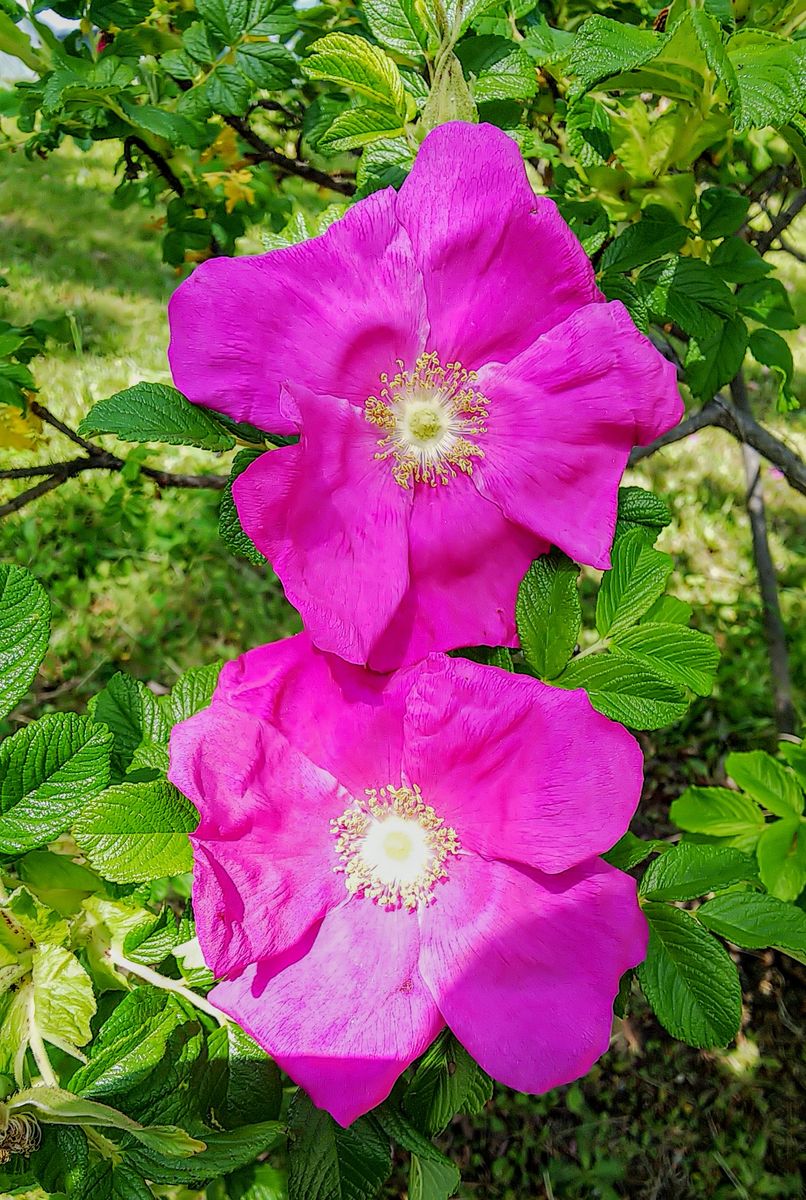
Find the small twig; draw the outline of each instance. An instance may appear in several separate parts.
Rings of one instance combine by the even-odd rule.
[[[287,157],[274,149],[253,131],[245,119],[235,116],[225,116],[224,121],[237,132],[255,152],[252,158],[256,161],[265,161],[288,174],[292,174],[344,195],[351,196],[355,191],[355,185],[352,181],[331,176],[305,163]]]
[[[162,155],[141,138],[133,134],[125,138],[123,144],[123,154],[126,165],[126,178],[131,180],[137,178],[140,172],[140,168],[133,158],[131,151],[134,146],[149,159],[166,182],[179,197],[184,196],[186,188]]]
[[[54,415],[43,405],[36,401],[32,401],[29,407],[39,418],[52,426],[73,442],[92,455],[105,454],[102,448],[88,441]]]
[[[796,717],[793,699],[786,634],[779,602],[776,572],[769,545],[759,454],[755,448],[745,442],[741,444],[747,488],[746,503],[751,529],[754,557],[762,603],[763,622],[770,663],[777,728],[780,733],[795,733]],[[729,387],[737,411],[749,416],[751,410],[744,377],[740,370]]]
[[[677,426],[648,445],[635,448],[630,455],[629,464],[633,466],[665,447],[682,440],[704,427],[719,427],[731,434],[735,439],[752,447],[769,462],[779,468],[792,487],[806,496],[806,464],[800,456],[762,426],[758,424],[750,414],[740,410],[726,398],[717,395],[702,408],[687,418]]]
[[[762,255],[766,254],[780,234],[787,229],[806,205],[806,188],[802,188],[797,193],[791,204],[787,208],[782,207],[781,211],[771,222],[769,229],[759,234],[751,235],[750,240],[754,242],[758,251]]]
[[[15,512],[34,500],[59,486],[67,480],[68,476],[52,476],[31,488],[19,494],[10,501],[0,505],[0,519]]]

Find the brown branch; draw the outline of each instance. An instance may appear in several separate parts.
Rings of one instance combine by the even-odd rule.
[[[77,432],[68,426],[53,414],[43,405],[36,401],[32,401],[29,407],[39,418],[52,426],[77,445],[92,455],[97,455],[106,453],[103,449],[81,437]]]
[[[704,427],[719,427],[731,434],[737,441],[749,445],[768,461],[779,468],[791,486],[806,496],[806,464],[800,456],[762,426],[755,421],[751,414],[738,408],[726,398],[718,394],[702,408],[684,420],[681,424],[648,445],[635,448],[630,455],[629,464],[633,466],[664,447],[682,440]]]
[[[179,197],[184,196],[186,190],[184,185],[161,154],[150,146],[141,138],[135,135],[130,135],[123,140],[123,153],[126,166],[126,178],[130,180],[137,178],[140,172],[140,168],[133,158],[131,152],[132,148],[136,147],[149,159],[166,182]]]
[[[782,207],[777,216],[772,220],[769,228],[765,231],[751,236],[750,240],[754,242],[759,253],[763,255],[769,251],[773,243],[791,224],[806,205],[806,188],[801,188],[790,205],[786,208]]]
[[[760,466],[760,454],[755,448],[743,442],[742,451],[747,487],[746,503],[751,529],[754,557],[762,603],[763,622],[770,664],[777,729],[779,733],[794,733],[796,728],[796,715],[794,705],[785,628],[779,602],[776,572],[769,545]],[[752,419],[744,377],[741,370],[731,383],[730,389],[736,411]]]
[[[0,505],[0,519],[17,511],[29,503],[64,483],[69,476],[58,476],[54,475],[21,493],[5,504]]]
[[[253,130],[245,119],[235,116],[225,116],[224,121],[237,132],[242,138],[256,153],[249,157],[256,161],[267,162],[287,174],[292,174],[344,195],[351,196],[355,191],[355,184],[350,180],[331,176],[303,162],[289,158],[272,148]]]

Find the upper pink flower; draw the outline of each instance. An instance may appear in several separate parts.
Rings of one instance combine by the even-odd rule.
[[[254,650],[224,667],[211,707],[173,729],[170,778],[198,807],[202,817],[195,833],[194,910],[204,958],[220,980],[209,997],[253,1036],[320,1106],[345,1125],[384,1099],[403,1070],[422,1053],[446,1023],[481,1066],[499,1080],[522,1091],[541,1092],[583,1075],[608,1047],[614,999],[622,973],[644,958],[647,932],[633,880],[596,857],[623,835],[638,801],[642,778],[641,750],[630,734],[592,709],[584,692],[553,689],[533,679],[439,655],[390,676],[374,675],[314,650],[305,634]]]
[[[513,608],[518,584],[531,561],[552,543],[583,563],[606,569],[615,523],[618,485],[632,446],[649,442],[678,422],[682,411],[673,368],[637,330],[621,303],[606,303],[595,285],[592,266],[551,200],[534,196],[516,143],[493,126],[450,123],[430,132],[400,193],[386,188],[357,203],[320,238],[256,257],[208,260],[172,296],[170,361],[177,386],[192,400],[269,430],[300,435],[299,444],[263,455],[235,482],[234,497],[245,530],[270,560],[317,646],[385,671],[434,651],[472,644],[516,644]]]

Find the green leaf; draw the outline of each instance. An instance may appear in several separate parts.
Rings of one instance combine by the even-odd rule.
[[[410,58],[417,59],[422,57],[423,48],[428,45],[428,31],[418,10],[416,0],[363,0],[361,7],[370,29],[377,40],[386,47]]]
[[[206,412],[190,403],[179,391],[167,385],[141,382],[95,404],[79,426],[79,432],[86,436],[101,434],[113,434],[124,441],[137,442],[156,442],[173,445],[192,445],[206,450],[220,451],[232,448],[234,441]]]
[[[46,594],[40,583],[25,569],[12,565],[0,564],[0,719],[6,716],[24,696],[34,679],[47,648],[50,629],[50,605]]]
[[[682,843],[668,850],[649,865],[642,879],[639,890],[641,895],[653,901],[668,900],[688,900],[744,882],[757,881],[756,863],[752,857],[732,848],[700,844]]]
[[[124,1163],[116,1165],[109,1159],[94,1162],[85,1178],[71,1194],[71,1200],[153,1200],[153,1193],[144,1180]]]
[[[750,334],[749,347],[756,361],[769,368],[777,382],[777,399],[779,412],[799,407],[799,401],[793,389],[794,364],[792,352],[788,344],[780,335],[769,329],[761,328],[755,330]]]
[[[765,261],[754,246],[738,237],[730,237],[721,242],[714,250],[709,263],[714,268],[721,279],[729,283],[740,283],[751,282],[762,278],[773,269],[773,265]]]
[[[346,110],[338,114],[325,134],[318,142],[317,147],[323,153],[341,152],[360,147],[380,139],[395,137],[403,133],[404,127],[404,120],[391,109],[367,105],[361,105]]]
[[[256,1123],[267,1118],[275,1119],[279,1114],[282,1098],[282,1087],[277,1065],[248,1035],[235,1024],[229,1022],[209,1037],[210,1055],[221,1051],[224,1068],[211,1096],[210,1102],[216,1122],[228,1128]]]
[[[142,882],[190,871],[192,867],[192,853],[187,834],[198,824],[198,815],[193,805],[167,781],[158,780],[147,783],[124,783],[108,789],[88,802],[74,826],[74,836],[93,867],[106,878],[117,883]]]
[[[771,328],[788,330],[798,328],[798,322],[794,314],[788,294],[782,282],[775,278],[768,278],[743,285],[736,294],[739,307],[743,313],[762,324]]]
[[[738,792],[719,787],[703,787],[693,786],[686,789],[680,797],[671,804],[670,815],[672,821],[680,828],[688,832],[727,837],[760,834],[765,824],[763,815],[756,804],[749,798]]]
[[[652,729],[662,727],[680,718],[687,710],[689,703],[679,690],[642,664],[624,657],[606,653],[579,657],[572,660],[566,669],[553,683],[566,689],[583,688],[587,691],[591,704],[600,712],[635,729]]]
[[[757,853],[761,880],[772,895],[784,901],[796,900],[806,885],[806,822],[797,816],[791,816],[768,825],[763,832],[757,846]]]
[[[404,1111],[420,1131],[432,1136],[443,1131],[458,1112],[476,1114],[492,1096],[492,1082],[450,1032],[445,1030],[421,1058],[403,1100]]]
[[[772,813],[780,817],[786,817],[803,812],[805,796],[794,774],[770,755],[761,750],[741,753],[733,752],[726,757],[725,768],[727,775],[752,798]]]
[[[701,260],[688,257],[678,257],[652,264],[642,270],[638,280],[646,290],[646,299],[653,319],[660,323],[675,322],[689,335],[702,337],[704,324],[712,332],[715,328],[712,315],[727,317],[733,315],[736,305],[735,297],[713,268]]]
[[[693,613],[692,607],[675,596],[663,595],[652,606],[641,620],[641,624],[655,623],[688,625]]]
[[[612,75],[632,69],[651,60],[661,49],[664,39],[656,33],[598,15],[592,15],[581,25],[573,42],[569,63],[571,72],[576,75],[582,88],[586,91],[596,83]]]
[[[224,62],[217,64],[200,89],[202,95],[212,110],[216,113],[232,115],[242,115],[247,108],[252,91],[252,84],[242,71],[233,65]],[[184,95],[188,96],[195,94],[191,92]]]
[[[178,723],[185,720],[210,704],[223,663],[219,661],[200,667],[191,669],[183,673],[175,683],[170,693],[169,706],[173,723]]]
[[[666,502],[660,497],[642,488],[634,486],[619,487],[616,532],[617,538],[627,532],[631,526],[641,527],[655,540],[660,530],[669,525],[672,519],[670,510]]]
[[[667,848],[666,843],[656,840],[645,841],[628,831],[609,851],[602,855],[606,862],[622,871],[628,871],[641,863],[655,851],[665,852]]]
[[[692,1046],[706,1048],[726,1045],[735,1037],[741,1023],[741,990],[736,968],[727,952],[688,912],[665,904],[645,903],[643,910],[649,923],[650,935],[647,957],[638,969],[640,983],[658,1019],[670,1034]]]
[[[289,86],[297,73],[298,67],[297,61],[286,47],[275,42],[261,41],[241,42],[234,58],[236,67],[259,87],[271,90],[278,90]]]
[[[283,1139],[285,1131],[283,1123],[273,1120],[242,1126],[238,1129],[221,1132],[204,1133],[205,1148],[193,1155],[180,1160],[154,1151],[145,1147],[127,1151],[127,1160],[152,1183],[164,1185],[196,1185],[200,1186],[251,1163],[259,1156],[275,1148]]]
[[[106,687],[95,697],[91,707],[91,714],[94,720],[106,726],[114,738],[111,759],[113,769],[118,777],[124,775],[143,736],[142,719],[142,703],[140,690],[136,681],[122,672],[118,672],[110,680]]]
[[[794,772],[798,779],[802,788],[806,791],[806,744],[802,741],[796,743],[783,738],[779,743],[779,754],[783,757]]]
[[[408,1193],[409,1200],[449,1200],[458,1190],[461,1180],[460,1172],[451,1162],[437,1163],[413,1154],[411,1158]]]
[[[800,909],[772,896],[751,892],[738,892],[715,897],[699,907],[696,913],[697,919],[710,930],[734,944],[749,949],[774,948],[782,951],[806,964],[806,914]]]
[[[232,495],[232,485],[235,479],[265,452],[261,450],[244,449],[238,452],[233,459],[229,480],[221,499],[219,511],[219,534],[223,542],[233,554],[245,558],[256,566],[263,566],[267,561],[261,552],[257,549],[244,531]]]
[[[85,1045],[90,1039],[92,1032],[90,1022],[97,1008],[89,975],[70,951],[60,946],[44,944],[34,952],[32,972],[33,1003],[30,1010],[31,1022],[42,1039],[79,1058],[77,1047]]]
[[[749,199],[732,189],[713,186],[705,189],[698,199],[697,210],[701,235],[705,239],[711,240],[728,236],[736,232],[744,223],[749,207]]]
[[[598,594],[596,610],[596,625],[601,636],[614,636],[633,625],[662,594],[673,566],[673,561],[669,555],[659,552],[649,545],[642,530],[634,528],[614,543],[612,554],[612,568],[605,573]]]
[[[25,727],[0,744],[0,852],[19,853],[42,845],[64,832],[86,801],[90,801],[109,781],[112,737],[107,729],[88,718],[69,713],[52,713]]]
[[[747,327],[741,317],[736,316],[725,320],[713,317],[709,320],[702,322],[699,331],[691,334],[684,362],[687,381],[693,393],[704,400],[710,400],[720,388],[734,377],[743,363],[748,341]]]
[[[734,68],[738,87],[738,100],[736,115],[736,128],[740,133],[751,127],[780,126],[788,124],[798,113],[802,105],[806,76],[806,63],[803,44],[759,30],[743,29],[731,37],[727,45],[727,54]]]
[[[525,99],[535,95],[537,85],[534,65],[527,54],[507,38],[491,36],[474,36],[463,40],[456,49],[456,55],[461,63],[466,78],[473,81],[472,89],[474,100],[479,104],[498,100]]]
[[[305,1093],[297,1092],[292,1102],[289,1114],[289,1169],[288,1192],[289,1200],[373,1200],[391,1173],[391,1158],[388,1140],[372,1118],[360,1118],[345,1129],[341,1127],[325,1112],[315,1108]]]
[[[689,231],[683,226],[665,209],[659,206],[650,206],[636,223],[630,225],[611,242],[603,252],[600,264],[600,270],[628,271],[637,266],[653,262],[669,253],[680,249],[689,236]]]
[[[698,695],[707,696],[711,692],[719,660],[719,651],[710,635],[676,624],[644,622],[619,634],[611,643],[613,654],[623,654],[644,664],[663,678],[678,686],[691,689]]]
[[[246,29],[249,23],[250,7],[249,0],[197,0],[195,8],[204,21],[208,25],[223,38],[228,45],[232,45]]]
[[[519,639],[527,662],[541,679],[551,679],[560,673],[570,658],[577,642],[581,623],[581,608],[577,584],[579,569],[563,552],[555,550],[550,554],[542,556],[532,563],[519,587],[516,605],[516,615]]]
[[[305,72],[310,78],[329,81],[365,96],[382,107],[388,107],[405,117],[407,112],[406,93],[397,66],[385,53],[362,38],[335,31],[316,41],[311,47],[311,53],[304,63]]]

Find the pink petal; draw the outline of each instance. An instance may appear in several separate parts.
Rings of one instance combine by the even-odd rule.
[[[376,461],[378,431],[365,419],[363,412],[346,401],[318,395],[300,386],[293,389],[301,420],[300,444],[262,455],[234,482],[233,495],[244,529],[271,562],[284,587],[288,600],[298,609],[313,643],[354,663],[365,663],[373,642],[381,635],[404,595],[408,580],[407,520],[413,493],[397,484],[386,464]]]
[[[580,306],[600,298],[591,264],[552,201],[533,194],[518,147],[505,133],[488,124],[474,125],[456,122],[439,126],[426,137],[398,197],[397,214],[409,234],[425,282],[430,328],[429,348],[438,352],[443,363],[456,359],[471,370],[491,361],[508,361]]]
[[[211,1001],[235,1019],[310,1096],[314,1103],[346,1126],[386,1098],[401,1072],[426,1049],[445,1023],[418,973],[420,933],[416,915],[401,910],[386,911],[366,900],[353,899],[327,915],[307,952],[276,973],[260,963],[235,980],[220,982],[211,994]]]
[[[483,855],[525,863],[546,872],[561,872],[610,848],[623,835],[638,804],[642,787],[642,753],[636,740],[624,728],[593,710],[585,692],[550,687],[532,678],[446,656],[433,656],[422,668],[409,696],[404,728],[404,773],[458,836],[463,848]]]
[[[333,868],[338,864],[330,821],[349,805],[352,799],[334,779],[299,753],[271,726],[217,701],[210,707],[172,729],[170,780],[197,805],[202,818],[192,838],[195,855],[193,902],[198,934],[206,962],[217,975],[239,970],[250,963],[284,952],[344,897],[344,884]],[[304,822],[304,836],[300,836],[300,821]]]
[[[449,1027],[479,1064],[498,1081],[524,1092],[541,1093],[583,1076],[608,1048],[612,1021],[612,1007],[622,973],[644,959],[647,939],[646,923],[636,901],[636,882],[597,859],[559,876],[545,876],[467,854],[452,864],[450,875],[424,922],[420,969]]]
[[[417,662],[430,652],[474,645],[517,645],[514,611],[518,585],[533,559],[547,550],[549,545],[504,517],[497,505],[483,499],[465,476],[434,486],[416,486],[409,528],[409,587],[398,609],[370,653],[369,663],[375,670],[390,670],[401,664]]]
[[[213,258],[204,263],[174,292],[169,305],[171,340],[168,353],[175,384],[190,400],[282,434],[295,431],[279,410],[280,386],[287,381],[301,382],[321,393],[338,395],[360,405],[377,390],[380,372],[394,370],[397,357],[414,361],[423,350],[427,335],[423,284],[412,258],[410,243],[395,216],[396,194],[391,189],[376,193],[356,205],[317,239],[255,257]]]
[[[585,307],[529,347],[514,361],[481,369],[477,386],[489,397],[489,415],[483,441],[484,456],[476,465],[472,479],[482,493],[497,502],[506,515],[558,546],[576,560],[605,570],[610,564],[609,550],[615,527],[618,485],[634,445],[647,443],[678,423],[684,409],[677,390],[675,369],[636,328],[623,305],[615,302]]]
[[[406,671],[390,675],[376,674],[316,650],[305,633],[253,649],[222,668],[215,697],[275,726],[297,749],[336,778],[351,793],[361,796],[366,788],[383,786],[400,778],[403,740],[402,725],[411,673]]]

